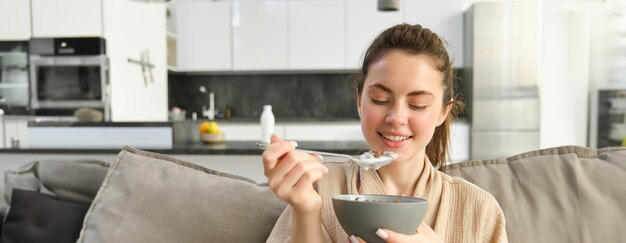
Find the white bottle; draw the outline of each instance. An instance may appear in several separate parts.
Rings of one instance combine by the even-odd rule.
[[[272,112],[272,106],[270,105],[264,105],[263,107],[263,111],[260,118],[261,128],[261,137],[260,142],[263,143],[269,144],[271,141],[271,136],[274,132],[275,120],[274,116]]]

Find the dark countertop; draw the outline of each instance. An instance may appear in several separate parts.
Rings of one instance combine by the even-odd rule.
[[[197,120],[165,121],[161,122],[86,122],[64,121],[30,121],[27,126],[34,127],[143,127],[166,126],[171,126],[176,123],[199,123],[205,120],[203,119],[199,119]],[[348,119],[275,119],[277,124],[285,123],[346,123],[344,122],[358,123],[360,120]],[[239,119],[221,119],[215,120],[221,124],[258,124],[260,120],[256,119],[241,118]]]
[[[232,142],[214,143],[208,144],[197,142],[198,143],[174,144],[173,149],[143,149],[148,151],[165,154],[195,154],[218,155],[261,155],[263,151],[256,147],[256,141],[230,141]],[[300,141],[298,148],[304,149],[317,150],[329,152],[355,155],[363,153],[368,147],[364,142],[350,141]],[[25,154],[32,153],[37,153],[41,154],[50,153],[56,154],[60,153],[77,154],[117,154],[122,149],[31,149],[0,149],[0,154],[5,153]]]

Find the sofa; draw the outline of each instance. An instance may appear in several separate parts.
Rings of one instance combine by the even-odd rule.
[[[4,198],[0,202],[0,214],[4,219],[0,233],[0,243],[13,242],[151,242],[264,242],[286,204],[274,196],[265,184],[259,184],[249,179],[209,169],[164,155],[125,146],[114,161],[77,160],[67,161],[37,161],[6,172]],[[623,242],[626,237],[623,227],[626,223],[626,147],[595,149],[569,146],[532,151],[506,158],[465,162],[446,166],[445,173],[463,178],[490,192],[499,202],[505,214],[507,234],[510,242]]]

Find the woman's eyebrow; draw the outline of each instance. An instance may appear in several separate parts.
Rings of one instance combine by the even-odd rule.
[[[388,93],[393,93],[393,91],[387,87],[381,84],[378,83],[376,84],[371,85],[368,87],[373,88],[378,88]]]
[[[407,96],[416,96],[425,95],[434,97],[434,95],[430,92],[424,90],[420,90],[418,91],[414,91],[409,93]]]
[[[424,90],[417,90],[419,91],[414,91],[409,93],[407,96],[420,96],[425,95],[434,97],[434,96],[431,92]],[[393,91],[389,88],[381,84],[374,84],[369,86],[371,88],[378,88],[386,92],[387,93],[393,93]]]

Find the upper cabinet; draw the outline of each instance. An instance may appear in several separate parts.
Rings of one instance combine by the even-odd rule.
[[[0,0],[0,40],[28,40],[31,36],[30,1],[20,0]]]
[[[423,0],[405,0],[403,8],[404,22],[411,24],[419,24],[431,30],[436,33],[448,43],[448,49],[451,56],[454,60],[453,66],[459,68],[463,66],[463,14],[464,12],[462,0],[439,0],[435,1]]]
[[[232,70],[232,57],[231,52],[232,48],[231,29],[231,3],[227,1],[210,1],[184,0],[175,2],[173,6],[174,15],[177,16],[175,20],[175,29],[177,38],[176,45],[176,69],[179,71],[215,71]]]
[[[102,0],[31,0],[32,26],[32,37],[74,37],[97,36],[103,36],[103,30],[102,5]]]
[[[103,8],[105,23],[104,35],[107,42],[107,55],[109,59],[109,68],[111,103],[111,119],[116,122],[167,121],[168,117],[166,33],[166,8],[165,3],[132,1],[126,0],[104,0]]]
[[[238,70],[282,70],[288,68],[287,11],[288,0],[269,0],[265,1],[253,0],[241,0],[232,2],[233,12],[232,21],[233,69]]]
[[[403,17],[402,12],[404,8],[404,2],[400,2],[400,11],[396,11],[382,12],[377,10],[377,1],[373,0],[346,0],[347,7],[346,10],[346,37],[347,59],[346,67],[352,69],[359,69],[365,52],[369,45],[380,32],[392,26],[403,22]]]
[[[346,7],[344,1],[336,0],[294,0],[289,2],[288,17],[288,39],[289,69],[302,70],[341,69],[345,68],[346,53],[345,30],[346,32],[345,19],[345,13]]]
[[[451,55],[454,60],[454,67],[462,67],[463,55],[463,0],[453,0],[430,1],[422,0],[400,0],[400,11],[382,12],[377,9],[378,0],[230,0],[214,1],[192,0],[173,0],[177,42],[177,71],[230,71],[289,70],[333,70],[358,69],[368,46],[380,32],[396,24],[403,23],[420,24],[434,31],[447,41]]]

